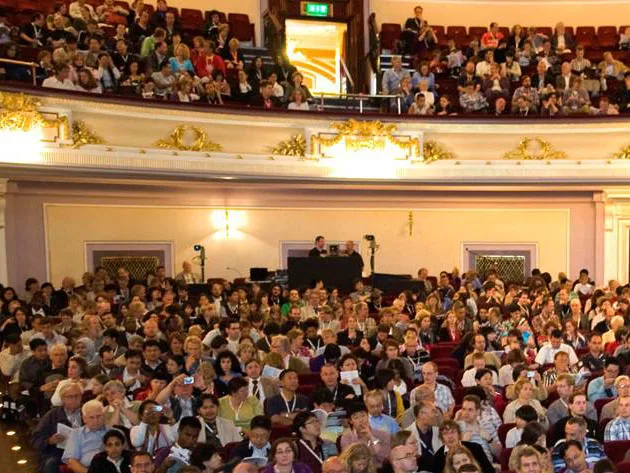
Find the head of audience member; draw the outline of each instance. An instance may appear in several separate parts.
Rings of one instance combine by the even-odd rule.
[[[614,380],[619,376],[620,370],[620,362],[618,358],[614,357],[609,357],[604,364],[604,368],[603,377],[605,381],[608,380],[612,383],[614,383]]]
[[[39,361],[44,361],[48,359],[48,349],[46,341],[40,338],[33,338],[29,343],[29,347],[32,354],[33,358]]]
[[[541,473],[542,471],[543,461],[539,452],[533,447],[525,445],[526,446],[520,446],[515,449],[510,459],[510,470],[511,470],[517,473]]]
[[[96,400],[91,400],[82,405],[81,411],[84,424],[90,431],[96,431],[102,429],[104,426],[104,409],[103,405],[100,401]]]
[[[321,425],[316,415],[311,412],[298,412],[293,421],[293,430],[299,438],[309,442],[314,445],[321,434]]]
[[[567,422],[565,426],[565,440],[576,440],[583,444],[586,437],[587,431],[587,425],[586,421],[583,417],[575,416],[570,418]]]
[[[450,450],[461,444],[461,429],[459,425],[456,421],[452,420],[445,420],[440,424],[439,429],[439,435],[441,440],[446,447]]]
[[[393,447],[389,454],[389,460],[394,473],[415,473],[418,468],[416,457],[416,452],[412,452],[404,445]]]
[[[569,471],[580,472],[588,470],[588,466],[586,460],[582,444],[575,440],[569,440],[564,443],[561,453],[561,456],[564,460]]]
[[[322,464],[322,473],[350,473],[346,466],[345,463],[340,460],[339,456],[331,456],[326,459]]]
[[[353,443],[343,450],[340,456],[340,460],[345,464],[347,473],[376,473],[374,453],[365,443]]]
[[[190,416],[188,417],[182,417],[179,422],[177,444],[182,448],[191,450],[196,445],[200,430],[201,430],[201,424],[198,418]]]
[[[83,388],[81,384],[77,382],[69,382],[62,386],[59,393],[62,403],[63,408],[67,412],[73,413],[79,410],[82,404]]]
[[[352,429],[357,435],[362,436],[371,431],[369,422],[369,418],[366,406],[362,401],[354,401],[348,405],[347,411],[349,423]]]
[[[152,456],[148,452],[140,450],[142,451],[136,451],[131,453],[130,460],[130,469],[131,473],[153,473],[155,469],[155,465]]]
[[[530,381],[526,378],[521,378],[516,381],[514,386],[514,390],[519,400],[523,403],[529,403],[533,399],[534,391],[534,387]]]
[[[414,407],[414,414],[416,426],[421,430],[424,431],[436,425],[438,421],[437,415],[437,411],[436,407],[432,404],[428,402],[424,401],[418,401]]]
[[[445,464],[444,473],[457,473],[462,466],[469,464],[478,465],[478,463],[469,449],[462,445],[457,445],[448,451],[445,458]]]
[[[422,373],[423,384],[426,384],[430,386],[435,386],[437,383],[438,371],[438,367],[434,362],[430,361],[423,364],[421,369]]]
[[[272,426],[270,418],[261,415],[259,416],[255,416],[250,422],[250,429],[247,433],[248,438],[254,447],[261,449],[268,445],[270,437]]]

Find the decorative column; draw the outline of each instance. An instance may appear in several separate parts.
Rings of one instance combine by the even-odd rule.
[[[8,285],[8,273],[7,256],[6,233],[6,196],[8,179],[4,178],[0,178],[0,282],[6,286]]]
[[[606,231],[606,208],[607,198],[605,192],[594,192],[593,199],[595,207],[595,223],[594,227],[595,233],[595,263],[594,274],[591,276],[598,285],[602,284],[606,284],[605,275],[605,262],[606,258],[605,253]]]

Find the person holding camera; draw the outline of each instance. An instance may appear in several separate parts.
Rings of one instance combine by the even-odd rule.
[[[168,403],[176,421],[178,421],[183,417],[194,417],[198,409],[198,399],[192,395],[194,387],[200,387],[196,385],[196,378],[185,373],[182,373],[174,378],[156,397],[156,401],[160,404],[164,405]]]
[[[146,400],[140,404],[138,411],[140,423],[130,429],[130,439],[132,447],[146,451],[153,457],[159,449],[169,447],[175,443],[175,437],[172,426],[175,422],[170,409],[165,408],[152,400]],[[165,417],[169,423],[160,423]]]

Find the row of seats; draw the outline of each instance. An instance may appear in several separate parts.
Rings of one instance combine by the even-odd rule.
[[[51,12],[58,0],[0,0],[0,7],[7,9],[9,21],[13,24],[20,25],[30,21],[30,16],[35,12]],[[203,26],[205,22],[210,20],[211,10],[202,11],[197,9],[168,7],[168,11],[172,12],[178,17],[183,32],[193,36],[202,34]],[[255,46],[255,25],[250,20],[248,14],[218,12],[221,23],[229,23],[231,34],[242,42],[251,42]],[[129,10],[130,2],[118,0],[113,3]],[[88,0],[87,2],[95,7],[104,3],[99,0]],[[153,14],[155,8],[151,5],[145,4],[143,8]]]
[[[618,46],[619,34],[623,32],[626,26],[601,26],[597,28],[590,26],[579,26],[574,31],[573,27],[567,26],[565,31],[572,36],[578,44],[591,48],[612,48]],[[461,26],[449,26],[431,25],[438,41],[438,46],[442,47],[447,45],[448,40],[453,39],[458,47],[467,46],[473,38],[480,39],[488,31],[488,27],[474,26],[469,27]],[[396,41],[400,40],[402,33],[402,28],[400,24],[388,23],[383,23],[379,34],[381,49],[392,50]],[[551,37],[553,33],[552,27],[535,27],[538,33]],[[510,34],[510,29],[506,27],[499,27],[500,32],[507,38]]]

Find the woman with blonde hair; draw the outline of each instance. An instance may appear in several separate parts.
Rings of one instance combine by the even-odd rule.
[[[346,466],[347,473],[376,473],[376,464],[374,455],[368,446],[362,443],[355,443],[350,445],[340,454],[339,458]]]
[[[195,71],[192,63],[190,59],[191,55],[189,47],[185,43],[180,43],[175,50],[175,56],[170,58],[169,61],[171,69],[174,74],[189,73],[193,76],[195,75]]]
[[[226,65],[227,69],[243,69],[244,64],[243,59],[243,54],[239,49],[240,43],[237,38],[231,38],[228,43],[228,47],[223,49],[222,56]]]
[[[449,450],[445,458],[445,464],[444,473],[457,473],[459,468],[463,465],[468,464],[475,465],[479,471],[482,471],[479,464],[469,449],[462,445],[456,446]]]
[[[510,423],[515,422],[517,409],[525,405],[530,405],[535,409],[541,422],[546,427],[547,425],[546,410],[537,399],[534,399],[534,387],[528,378],[519,378],[514,385],[514,391],[517,397],[516,399],[507,405],[503,414],[503,419],[504,423]]]
[[[245,367],[248,363],[250,361],[254,359],[258,361],[258,353],[256,349],[251,344],[247,343],[241,343],[238,348],[236,354],[238,358],[242,369],[245,373]]]

